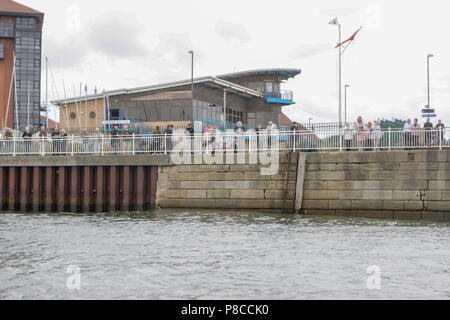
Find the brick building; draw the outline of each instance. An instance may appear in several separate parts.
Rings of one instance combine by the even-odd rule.
[[[42,30],[44,14],[40,12],[10,0],[0,0],[0,128],[6,127],[18,129],[17,124],[21,130],[28,125],[32,127],[38,127],[40,122],[40,100],[41,78],[41,52]],[[16,76],[15,87],[12,80],[14,61],[15,52],[15,72]]]

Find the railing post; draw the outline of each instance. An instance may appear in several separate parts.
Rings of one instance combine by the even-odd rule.
[[[104,153],[104,134],[102,134],[101,137],[101,154],[103,157]]]
[[[388,130],[388,149],[390,152],[391,148],[391,127],[389,127]]]
[[[135,155],[135,135],[133,132],[132,141],[132,154]]]
[[[166,156],[167,152],[167,133],[165,133],[164,136],[164,145],[165,143],[164,148],[164,153]]]
[[[343,150],[342,141],[343,143],[343,130],[341,127],[339,130],[339,138],[340,152],[344,151]]]
[[[294,152],[298,151],[296,149],[296,132],[294,129],[293,135],[294,135],[293,140],[294,144],[293,149]]]
[[[442,127],[439,127],[439,150],[442,150],[442,143],[443,137],[444,139],[442,132],[443,134]]]
[[[71,156],[74,156],[74,136],[72,133],[71,140]]]
[[[17,137],[13,136],[13,156],[16,156],[16,138]]]

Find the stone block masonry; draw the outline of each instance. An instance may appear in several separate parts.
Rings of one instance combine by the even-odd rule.
[[[179,208],[214,209],[218,210],[229,209],[254,209],[275,211],[279,212],[284,211],[293,212],[295,196],[297,154],[291,154],[291,158],[286,154],[280,154],[280,168],[277,174],[269,176],[261,175],[261,165],[247,164],[223,165],[211,165],[201,164],[160,166],[158,176],[157,206],[161,208]]]
[[[302,213],[310,215],[333,215],[363,217],[367,218],[450,221],[450,151],[398,151],[381,152],[307,153],[303,187],[302,201]],[[282,154],[280,160],[280,172],[273,176],[261,176],[261,165],[178,165],[160,166],[159,171],[157,206],[167,208],[236,209],[266,209],[280,212],[285,209],[291,213],[295,202],[297,170],[297,155],[291,154],[291,161],[288,165],[288,154]]]
[[[429,151],[354,152],[346,153],[314,153],[308,154],[304,187],[304,202],[303,209],[306,214],[346,215],[374,218],[417,219],[444,221],[450,221],[450,151]]]

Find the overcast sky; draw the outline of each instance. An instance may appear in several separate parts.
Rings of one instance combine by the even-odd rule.
[[[348,102],[349,118],[353,121],[360,114],[367,121],[379,118],[405,117],[418,117],[427,100],[426,59],[428,52],[436,55],[431,61],[431,104],[446,124],[450,124],[450,46],[448,38],[450,6],[447,1],[370,1],[354,0],[327,1],[261,0],[194,1],[172,0],[158,1],[126,0],[17,0],[22,3],[45,13],[43,55],[47,55],[60,97],[63,96],[62,84],[64,79],[68,96],[73,96],[75,86],[78,92],[80,82],[87,83],[91,92],[95,86],[109,90],[153,84],[190,78],[190,57],[187,50],[196,51],[195,76],[213,75],[251,69],[285,67],[302,69],[303,74],[285,84],[285,88],[294,90],[296,105],[286,108],[286,113],[296,121],[336,121],[338,116],[337,87],[337,27],[327,23],[337,15],[343,28],[343,39],[347,38],[361,26],[365,27],[344,55],[343,82],[350,85]],[[50,89],[50,99],[59,97]],[[45,82],[42,95],[45,100]]]

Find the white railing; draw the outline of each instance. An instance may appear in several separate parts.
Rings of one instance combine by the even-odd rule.
[[[0,139],[0,156],[46,155],[73,155],[150,154],[168,154],[182,151],[187,152],[221,152],[232,151],[243,152],[266,151],[300,151],[305,152],[328,151],[383,151],[404,149],[408,150],[417,149],[439,149],[450,148],[449,135],[450,131],[445,129],[421,130],[406,132],[402,130],[368,131],[358,131],[350,129],[343,129],[317,133],[309,131],[298,131],[268,132],[264,131],[259,134],[253,132],[225,134],[221,133],[197,134],[189,135],[180,131],[174,134],[117,136],[104,135],[94,136],[78,136],[34,138],[28,139],[14,137]]]

